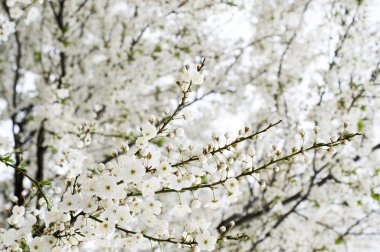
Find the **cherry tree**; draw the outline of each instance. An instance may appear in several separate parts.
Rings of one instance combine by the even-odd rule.
[[[376,130],[379,118],[379,34],[375,0],[241,1],[131,1],[3,0],[0,15],[0,114],[0,168],[3,174],[0,185],[0,249],[6,251],[212,251],[323,251],[373,249],[379,236],[379,136]]]

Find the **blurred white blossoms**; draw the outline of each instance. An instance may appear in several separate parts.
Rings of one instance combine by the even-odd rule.
[[[7,41],[9,36],[13,33],[15,32],[15,23],[11,21],[10,21],[4,16],[0,14],[0,42],[5,41]]]
[[[49,251],[50,249],[49,244],[45,241],[44,241],[43,237],[36,237],[30,242],[29,247],[31,252],[40,252]]]
[[[28,13],[26,18],[25,19],[25,24],[28,25],[35,21],[39,19],[40,15],[39,11],[37,7],[31,7]]]
[[[9,137],[0,136],[0,154],[5,153],[7,153],[11,151],[12,149],[12,143]]]
[[[209,251],[213,251],[215,248],[217,237],[210,234],[210,232],[206,231],[197,235],[196,236],[196,241],[198,244],[198,248],[201,250]]]
[[[160,181],[158,178],[154,177],[148,180],[143,181],[141,190],[144,197],[153,197],[155,192],[159,190],[161,186]]]
[[[153,138],[157,135],[157,130],[155,126],[150,123],[147,123],[141,126],[142,135],[148,140],[152,139]]]
[[[235,193],[239,191],[239,183],[237,179],[233,178],[229,178],[226,182],[225,184],[228,191],[232,193]]]
[[[187,64],[183,70],[182,79],[185,82],[190,83],[190,82],[195,85],[201,85],[204,81],[204,77],[200,72],[199,73],[195,67],[191,67],[188,65]]]
[[[129,183],[139,183],[143,180],[142,179],[146,172],[145,168],[141,162],[140,160],[135,159],[122,156],[122,157],[119,158],[119,165],[120,173],[124,182]]]

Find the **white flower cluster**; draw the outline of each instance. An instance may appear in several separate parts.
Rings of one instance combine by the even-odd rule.
[[[112,151],[111,159],[97,164],[87,163],[82,150],[92,145],[91,134],[95,132],[95,125],[83,123],[78,127],[80,143],[76,147],[69,147],[57,154],[56,178],[52,183],[44,181],[40,182],[30,179],[34,186],[22,194],[28,201],[27,207],[21,206],[7,206],[12,213],[7,219],[10,229],[1,230],[0,249],[6,251],[68,251],[93,245],[118,250],[136,251],[147,249],[147,245],[157,246],[163,243],[170,243],[182,247],[211,252],[228,239],[239,240],[240,236],[229,233],[234,226],[222,227],[219,233],[214,225],[206,219],[207,214],[225,210],[239,200],[248,181],[242,181],[243,177],[254,178],[261,189],[265,189],[265,181],[260,178],[259,172],[284,159],[282,153],[275,144],[262,161],[257,161],[254,142],[265,132],[279,123],[274,123],[259,131],[254,131],[247,126],[239,130],[235,135],[213,133],[208,144],[198,149],[190,144],[185,144],[186,136],[184,128],[172,126],[172,120],[183,120],[188,121],[191,116],[186,110],[187,99],[194,88],[201,84],[204,78],[201,72],[202,65],[193,70],[186,66],[180,84],[183,97],[175,110],[165,109],[162,116],[151,116],[148,121],[141,125],[139,136],[130,142]],[[298,154],[304,155],[303,147],[292,151],[291,157]],[[320,147],[330,146],[346,139],[339,139]],[[279,172],[279,166],[274,166],[273,171]],[[185,223],[183,218],[188,218],[193,221]],[[47,194],[43,191],[46,187],[50,189]],[[64,189],[58,185],[64,181]],[[158,144],[163,138],[164,144]],[[18,202],[17,196],[12,202]],[[26,172],[13,167],[20,172]]]
[[[11,152],[11,151],[13,147],[13,145],[9,137],[0,136],[0,154],[5,154]]]
[[[0,15],[0,42],[8,41],[9,36],[16,31],[16,21],[23,17],[26,10],[27,14],[24,20],[25,24],[28,25],[38,19],[40,15],[38,8],[34,4],[31,0],[7,0],[5,4],[6,4],[9,11],[9,18],[1,14]],[[44,1],[34,1],[41,5]]]
[[[0,14],[0,42],[5,41],[7,41],[9,36],[15,32],[15,23],[11,21],[4,16]]]

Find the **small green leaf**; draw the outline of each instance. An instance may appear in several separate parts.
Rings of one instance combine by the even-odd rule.
[[[189,47],[186,47],[182,49],[185,53],[190,53],[191,51]]]
[[[376,176],[380,174],[380,168],[375,168],[374,173],[375,177]]]
[[[358,120],[357,127],[358,132],[362,132],[364,127],[364,124],[362,120],[360,120],[359,122]]]
[[[375,193],[372,189],[371,191],[371,197],[376,201],[380,201],[380,194],[379,193]]]
[[[28,250],[28,246],[25,241],[22,240],[19,245],[20,245],[20,248],[24,251]]]
[[[51,185],[51,181],[47,180],[42,180],[44,181],[40,181],[39,184],[43,186],[47,185]]]
[[[313,207],[316,208],[320,208],[320,206],[319,202],[315,201]]]
[[[164,138],[160,138],[156,143],[159,147],[162,147],[164,145],[165,139]]]
[[[33,55],[34,61],[36,62],[40,62],[42,58],[42,55],[40,51],[35,51]]]
[[[232,6],[236,7],[238,5],[232,1],[228,1],[226,4],[230,6]]]
[[[157,44],[154,49],[154,52],[161,52],[162,50],[161,46],[158,44]]]
[[[64,41],[63,42],[64,47],[68,47],[73,44],[72,43],[72,42],[66,40]]]
[[[336,243],[338,245],[343,243],[343,239],[339,237],[339,239],[338,237],[335,241],[335,245]]]

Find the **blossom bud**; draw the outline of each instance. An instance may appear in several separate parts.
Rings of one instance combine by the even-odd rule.
[[[16,196],[11,196],[10,200],[14,203],[16,203],[18,201],[18,197]]]
[[[121,150],[124,152],[122,153],[127,153],[129,149],[129,148],[128,144],[123,143],[121,147]]]
[[[225,226],[221,226],[219,229],[221,233],[224,233],[226,231],[226,227]]]
[[[219,177],[215,174],[214,173],[211,177],[211,181],[214,183],[219,181]]]
[[[203,164],[207,162],[207,158],[206,155],[200,155],[199,157],[199,161]]]
[[[170,109],[167,107],[165,107],[163,111],[165,115],[166,114],[169,114],[170,113]]]
[[[246,155],[244,153],[240,153],[238,156],[238,160],[242,162],[244,162],[246,159]]]
[[[149,121],[151,124],[155,124],[154,123],[156,120],[156,116],[154,115],[150,115],[149,117]]]
[[[24,198],[27,194],[29,192],[27,190],[23,190],[21,194]]]
[[[184,136],[184,132],[183,128],[176,128],[174,131],[175,135],[179,137],[180,137]]]
[[[141,149],[140,151],[140,155],[144,157],[146,157],[148,155],[149,151],[145,149]]]
[[[98,165],[97,163],[97,169],[99,172],[103,172],[101,171],[105,170],[106,167],[105,166],[103,163],[99,163]]]
[[[166,149],[168,152],[172,150],[173,148],[172,144],[168,144],[166,147]]]
[[[12,204],[11,203],[7,203],[7,205],[6,203],[4,207],[6,211],[7,209],[7,211],[11,209],[12,208]]]
[[[111,154],[115,159],[118,155],[118,151],[114,149],[115,150],[112,150]]]
[[[78,141],[77,144],[76,143],[77,148],[81,149],[85,146],[84,145],[83,141]]]
[[[219,138],[218,137],[218,134],[215,132],[212,133],[212,138],[215,139]]]
[[[229,224],[229,228],[232,229],[234,226],[235,228],[235,222],[233,221],[232,220]]]
[[[196,177],[195,180],[195,184],[201,184],[202,180],[201,177]]]
[[[304,138],[305,134],[306,133],[302,130],[300,130],[299,133],[302,138]]]
[[[171,132],[166,136],[171,139],[174,138],[175,134],[174,132]]]
[[[197,199],[194,199],[191,203],[191,208],[197,209],[201,207],[201,201]]]
[[[106,169],[110,171],[113,170],[113,164],[111,162],[107,162],[109,163],[106,163],[105,168]]]
[[[265,189],[266,185],[265,181],[261,180],[257,183],[259,183],[260,189],[263,189],[261,190]]]
[[[42,206],[43,205],[46,203],[44,199],[45,198],[40,198],[38,201],[38,205]]]
[[[320,128],[319,126],[315,126],[313,130],[314,130],[315,134],[317,134],[319,132]]]
[[[250,146],[247,152],[249,156],[253,157],[254,155],[255,157],[256,152],[254,147],[252,146]]]
[[[56,187],[53,189],[55,194],[60,194],[62,190],[60,187]]]
[[[277,172],[281,171],[280,170],[279,166],[275,166],[273,169],[273,171],[277,173]]]
[[[336,149],[334,147],[330,147],[328,150],[329,153],[331,154],[335,154],[336,153]]]

